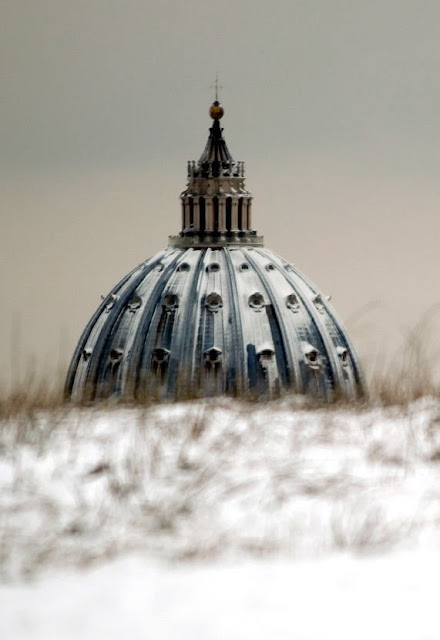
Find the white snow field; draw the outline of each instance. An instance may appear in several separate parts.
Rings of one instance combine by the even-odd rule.
[[[437,609],[440,550],[440,401],[427,398],[403,407],[310,409],[291,399],[258,406],[226,400],[192,402],[141,409],[67,409],[49,412],[25,412],[2,422],[0,432],[0,552],[2,584],[0,588],[0,639],[141,638],[164,640],[257,639],[334,640],[439,640],[440,632]]]
[[[438,571],[440,554],[394,553],[386,556],[357,559],[344,555],[312,561],[281,559],[170,566],[161,566],[139,555],[109,562],[102,566],[75,574],[69,571],[46,577],[31,585],[10,586],[1,590],[1,637],[10,640],[102,640],[137,639],[160,640],[266,640],[270,638],[285,640],[437,640],[440,636],[438,608]]]

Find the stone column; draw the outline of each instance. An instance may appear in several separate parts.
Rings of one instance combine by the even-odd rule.
[[[248,229],[252,229],[252,199],[250,198],[248,199],[247,216],[248,216],[247,223],[247,227]]]
[[[189,201],[188,197],[185,197],[183,201],[183,231],[187,230],[189,227],[189,221],[190,217],[189,212],[190,214],[189,205]]]
[[[185,200],[182,196],[181,200],[182,210],[182,218],[181,223],[182,231],[184,231],[185,227]]]
[[[238,198],[234,197],[232,199],[232,203],[231,224],[231,230],[233,231],[237,231],[238,229]]]
[[[205,200],[205,205],[206,227],[206,231],[213,231],[213,202],[211,197],[207,197]]]
[[[199,197],[195,196],[193,199],[193,206],[194,226],[194,230],[199,232],[200,228],[200,214]]]
[[[219,197],[218,199],[219,213],[219,229],[222,233],[226,231],[226,201],[225,197]]]
[[[249,229],[248,222],[248,200],[247,198],[243,198],[242,205],[242,226],[243,230],[247,230]]]

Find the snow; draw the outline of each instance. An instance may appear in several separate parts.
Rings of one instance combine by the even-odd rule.
[[[268,638],[304,640],[390,640],[438,640],[438,607],[437,570],[440,554],[424,554],[407,552],[362,559],[339,555],[317,561],[286,560],[242,561],[234,563],[185,564],[171,567],[150,561],[139,555],[133,555],[84,572],[50,575],[35,584],[5,587],[0,592],[2,610],[0,628],[3,637],[9,640],[96,639],[116,640],[121,638],[163,640],[264,640]]]
[[[197,639],[223,638],[368,639],[430,640],[439,637],[435,617],[436,577],[439,560],[440,486],[440,401],[428,397],[405,407],[311,409],[292,399],[260,406],[222,400],[138,408],[76,409],[23,413],[2,422],[0,430],[0,576],[0,637],[11,639],[110,638]]]

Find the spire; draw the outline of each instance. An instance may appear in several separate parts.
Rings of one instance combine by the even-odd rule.
[[[210,134],[204,150],[198,162],[199,167],[206,176],[212,175],[214,177],[218,177],[226,172],[230,175],[235,163],[227,147],[226,142],[223,137],[223,128],[220,127],[220,120],[224,114],[224,110],[219,101],[215,100],[210,109],[210,115],[213,120],[213,125],[210,129]]]
[[[263,241],[251,227],[251,214],[252,194],[245,188],[244,171],[244,162],[234,160],[227,147],[220,121],[224,114],[224,110],[218,99],[218,79],[216,79],[216,98],[210,107],[209,114],[213,121],[205,148],[198,161],[188,161],[188,181],[186,190],[181,194],[182,210],[182,229],[179,237],[170,237],[170,243],[174,246],[204,246],[238,244],[251,244],[261,246]]]

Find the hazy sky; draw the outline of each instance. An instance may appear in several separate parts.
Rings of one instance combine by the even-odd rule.
[[[187,160],[200,157],[210,126],[208,113],[216,71],[220,76],[226,140],[234,158],[246,162],[248,187],[254,194],[254,225],[265,237],[267,246],[298,266],[327,294],[332,294],[334,305],[363,357],[375,358],[395,347],[405,332],[440,301],[438,244],[440,235],[440,4],[439,0],[226,0],[216,3],[188,0],[0,0],[1,274],[0,358],[3,372],[25,367],[31,357],[50,371],[59,357],[69,358],[81,331],[100,300],[129,269],[167,245],[167,236],[180,230],[179,194],[185,187]],[[439,346],[439,328],[425,339]]]

